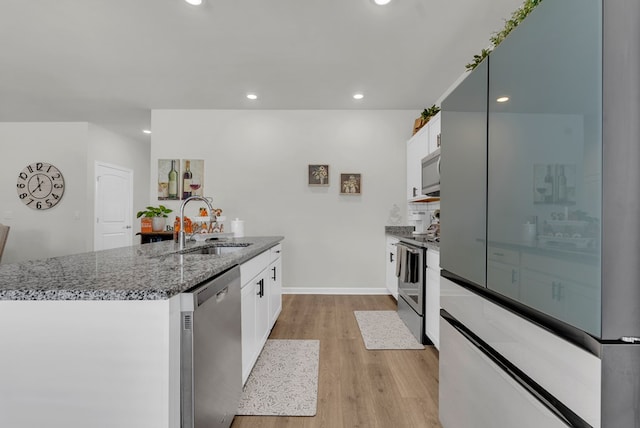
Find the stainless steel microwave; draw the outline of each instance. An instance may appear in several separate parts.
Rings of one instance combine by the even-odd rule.
[[[440,147],[422,159],[422,169],[421,173],[422,189],[422,194],[428,196],[440,196]]]

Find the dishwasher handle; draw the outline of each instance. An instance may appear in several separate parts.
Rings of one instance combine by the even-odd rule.
[[[240,270],[236,264],[234,266],[220,274],[196,286],[191,292],[193,295],[193,304],[194,310],[201,306],[210,299],[215,297],[217,302],[221,302],[225,297],[228,291],[229,284],[236,279],[240,279]]]

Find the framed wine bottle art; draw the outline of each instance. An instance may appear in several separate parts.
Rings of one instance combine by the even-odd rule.
[[[182,176],[180,173],[180,159],[158,159],[158,200],[181,200],[181,193],[182,189],[180,185]]]
[[[203,196],[204,174],[204,160],[200,159],[158,159],[158,200],[182,200],[194,195]]]
[[[198,159],[187,159],[182,161],[182,180],[181,184],[182,188],[182,200],[192,196],[203,196],[204,174],[204,160]]]

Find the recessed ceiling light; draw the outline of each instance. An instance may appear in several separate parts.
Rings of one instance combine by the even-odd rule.
[[[499,103],[503,103],[509,101],[510,98],[506,96],[503,96],[498,98],[495,100]]]
[[[197,6],[202,4],[202,0],[184,0],[188,3],[192,5]]]
[[[152,131],[148,129],[144,129],[142,132],[145,134],[151,134],[152,132]]]
[[[390,3],[391,0],[373,0],[376,5],[385,5],[389,3]]]
[[[364,98],[364,95],[361,93],[357,93],[353,95],[353,98],[357,100],[360,100]]]
[[[251,100],[255,100],[259,97],[256,94],[250,93],[246,95],[247,98]]]

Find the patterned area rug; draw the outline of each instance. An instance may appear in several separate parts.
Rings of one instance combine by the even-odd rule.
[[[277,416],[315,416],[317,409],[318,376],[319,360],[319,340],[268,340],[246,382],[237,414],[242,415]]]
[[[354,311],[366,349],[371,350],[398,349],[424,349],[423,345],[419,343],[399,317],[396,311]]]

